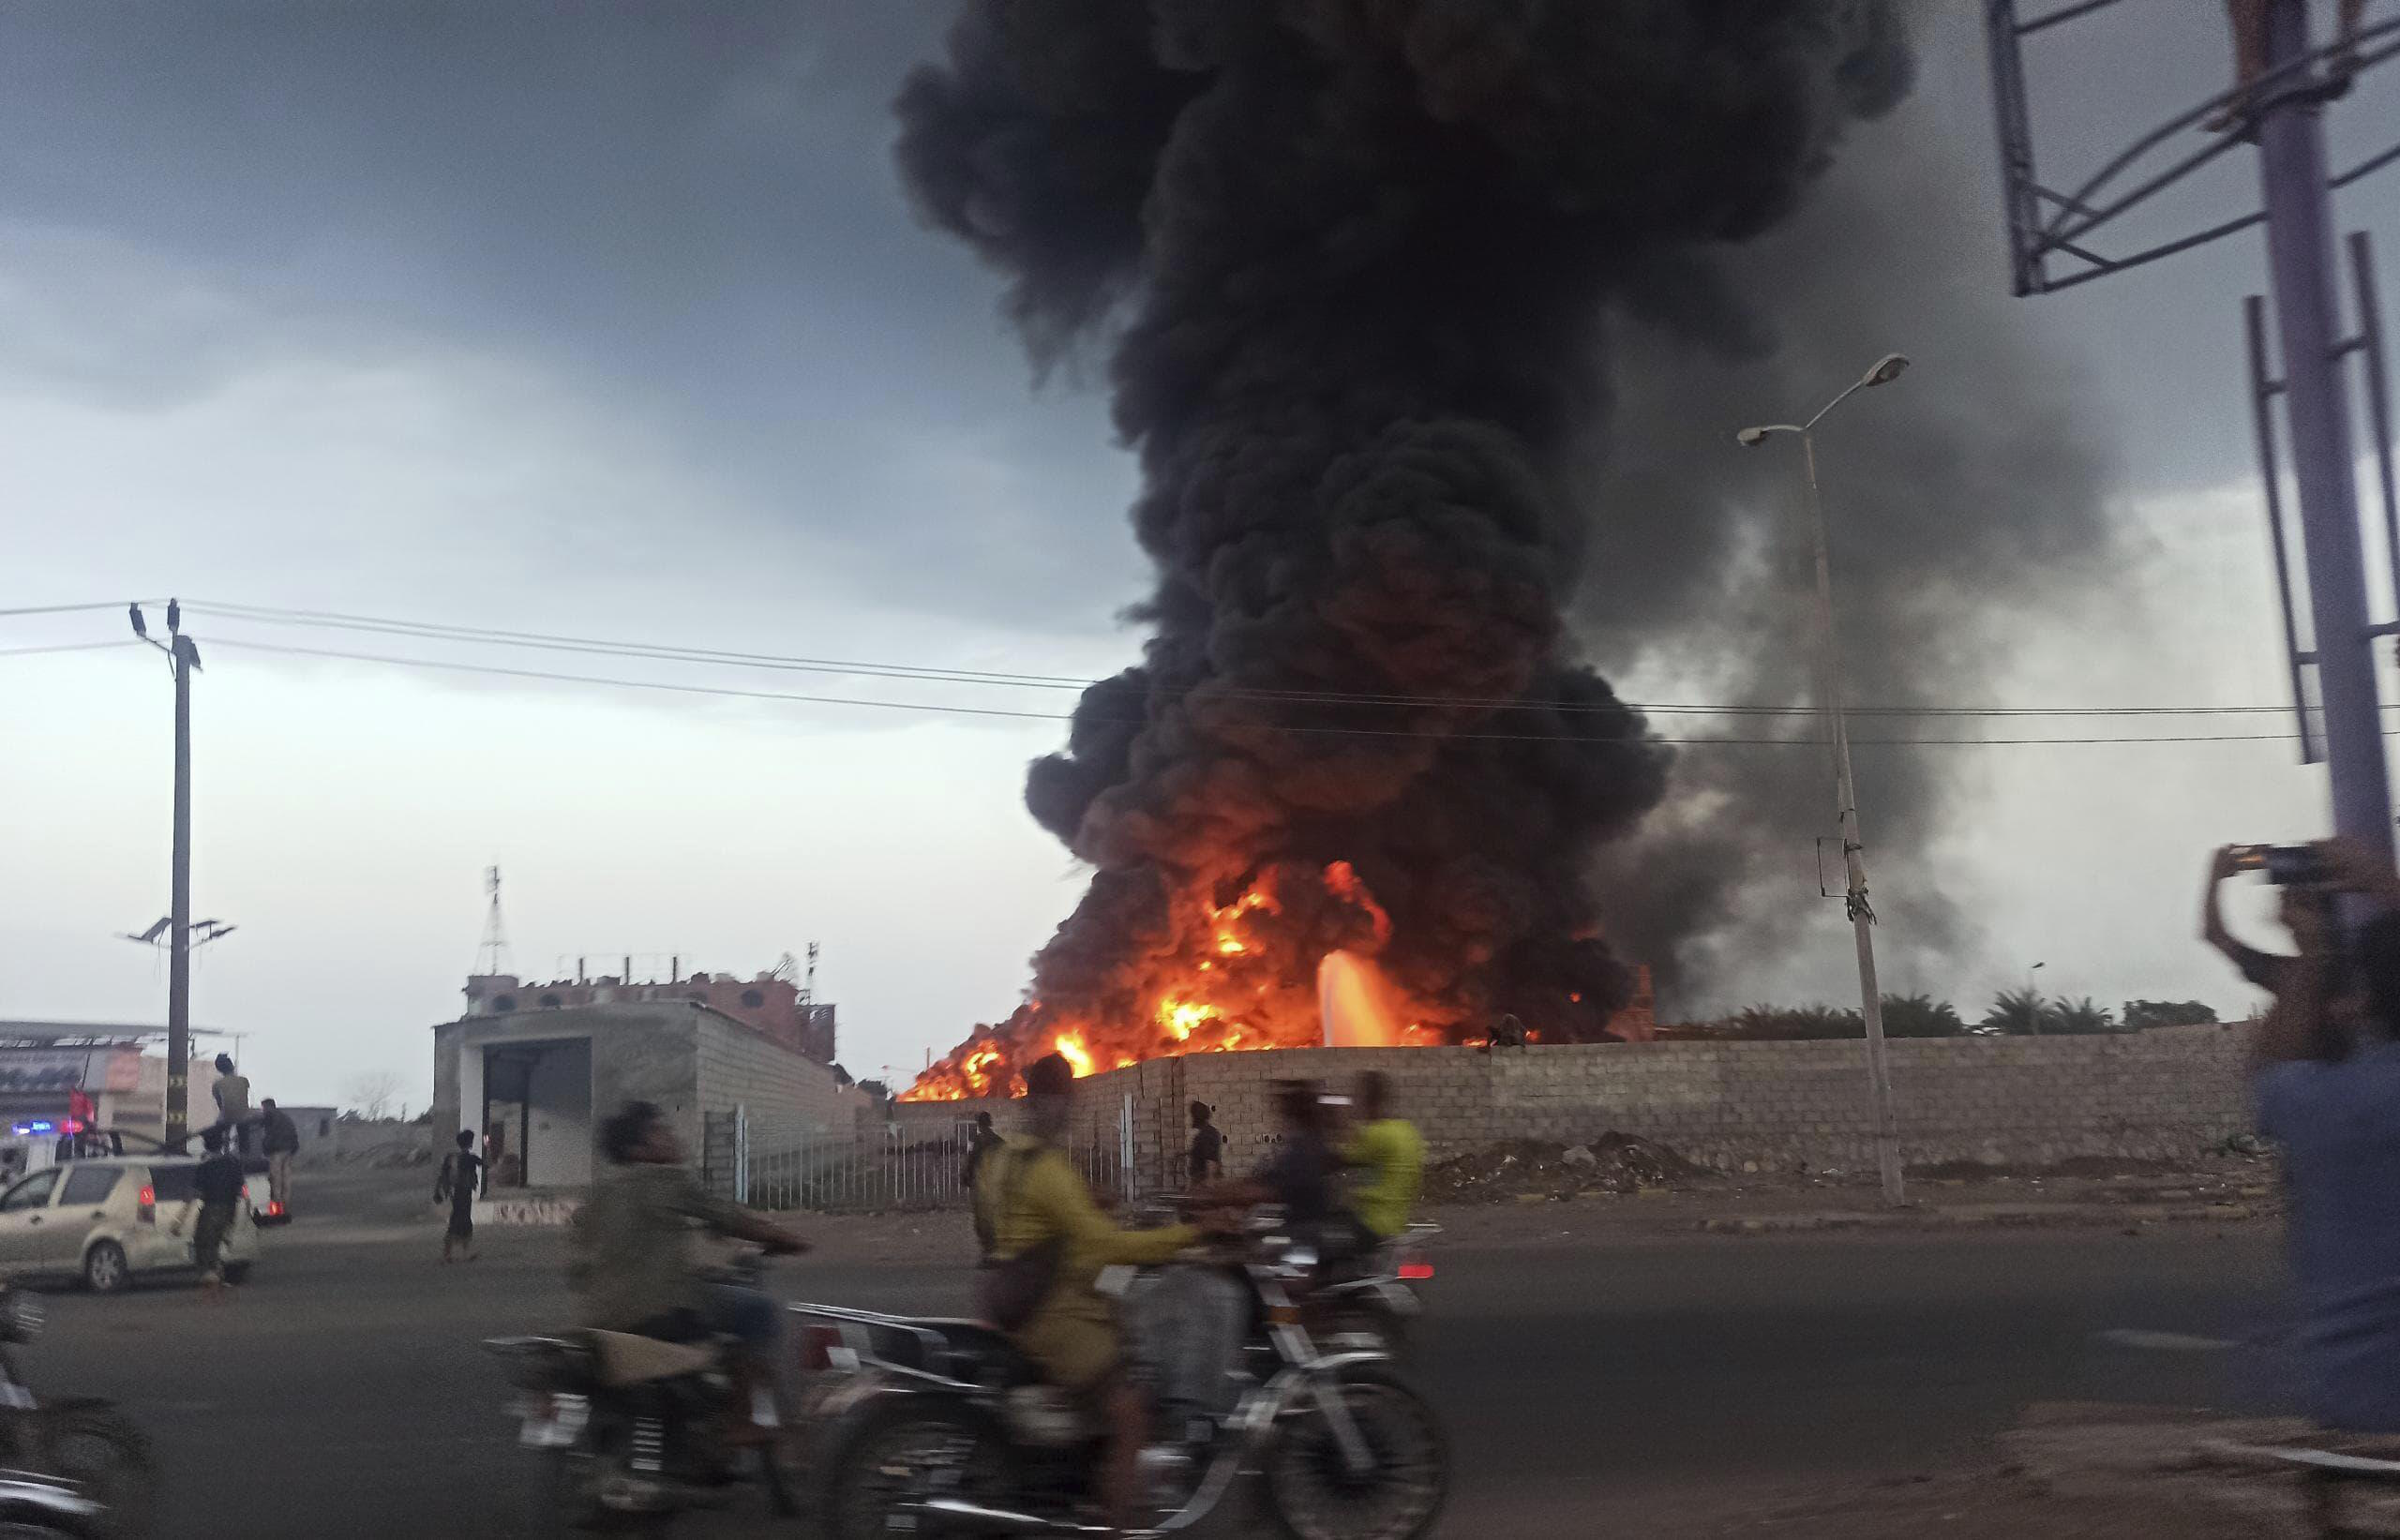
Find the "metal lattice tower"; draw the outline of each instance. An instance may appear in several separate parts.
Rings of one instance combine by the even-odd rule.
[[[488,895],[488,914],[474,970],[477,976],[491,977],[506,973],[509,962],[509,948],[505,934],[501,898],[502,879],[500,867],[494,865],[486,869],[485,889]]]
[[[2400,620],[2370,620],[2348,374],[2353,352],[2363,362],[2368,430],[2380,470],[2383,539],[2400,594],[2400,501],[2395,501],[2390,411],[2370,242],[2363,232],[2349,236],[2357,330],[2343,336],[2331,193],[2399,160],[2399,143],[2337,174],[2328,172],[2324,118],[2344,69],[2352,76],[2400,54],[2400,19],[2362,25],[2348,40],[2318,46],[2310,39],[2307,0],[2268,0],[2265,69],[2258,80],[2217,95],[2137,140],[2068,193],[2044,184],[2037,170],[2025,76],[2026,39],[2106,8],[2117,0],[2063,0],[2032,20],[2019,19],[2018,0],[1985,0],[2014,292],[2045,294],[2149,263],[2257,226],[2265,226],[2281,375],[2271,374],[2266,299],[2253,294],[2244,305],[2251,396],[2303,762],[2328,763],[2335,830],[2389,853],[2394,838],[2380,703],[2372,648],[2378,638],[2400,635]],[[2127,255],[2097,249],[2117,218],[2242,143],[2258,143],[2263,206]],[[2280,489],[2274,402],[2283,400],[2304,567],[2308,625],[2303,638]],[[2239,108],[2244,122],[2242,133],[2208,133],[2201,126],[2224,110]]]

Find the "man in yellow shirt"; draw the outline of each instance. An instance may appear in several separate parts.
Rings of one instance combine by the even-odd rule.
[[[1359,1075],[1355,1090],[1359,1124],[1343,1152],[1343,1162],[1362,1174],[1353,1183],[1352,1208],[1373,1245],[1388,1244],[1402,1235],[1421,1189],[1424,1157],[1423,1140],[1409,1122],[1391,1114],[1388,1080],[1382,1072],[1370,1070]]]
[[[1072,1108],[1072,1069],[1064,1057],[1052,1054],[1026,1070],[1028,1131],[988,1154],[979,1166],[975,1200],[992,1218],[995,1262],[1003,1264],[1052,1241],[1063,1242],[1049,1289],[1012,1338],[1054,1383],[1094,1400],[1109,1430],[1099,1488],[1112,1525],[1130,1527],[1139,1494],[1139,1455],[1150,1423],[1149,1409],[1141,1389],[1122,1371],[1121,1338],[1114,1303],[1096,1290],[1100,1274],[1106,1266],[1161,1264],[1201,1238],[1203,1231],[1187,1225],[1137,1232],[1118,1227],[1099,1207],[1065,1153]]]

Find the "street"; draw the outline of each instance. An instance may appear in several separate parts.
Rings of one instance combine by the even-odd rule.
[[[1638,1513],[1651,1533],[1678,1498],[1795,1481],[1929,1471],[2008,1425],[2029,1401],[2087,1398],[2252,1408],[2272,1398],[2265,1353],[2141,1352],[2101,1336],[2129,1330],[2246,1338],[2267,1329],[2277,1264],[2271,1230],[2129,1237],[2096,1230],[1874,1238],[1646,1241],[1601,1247],[1450,1249],[1440,1253],[1418,1369],[1451,1429],[1457,1478],[1445,1533],[1585,1534]],[[502,1536],[522,1532],[535,1474],[501,1413],[507,1388],[480,1338],[555,1326],[568,1314],[556,1233],[493,1233],[480,1263],[442,1267],[418,1172],[320,1176],[301,1189],[307,1219],[271,1240],[253,1284],[217,1307],[179,1281],[109,1298],[52,1293],[49,1329],[23,1362],[38,1389],[117,1397],[154,1437],[165,1482],[161,1534],[178,1540]],[[774,1283],[787,1294],[907,1311],[957,1308],[963,1275],[954,1267],[834,1258],[781,1263]],[[765,1533],[755,1519],[695,1521],[694,1534]]]

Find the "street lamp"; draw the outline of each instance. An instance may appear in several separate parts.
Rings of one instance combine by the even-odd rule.
[[[180,1152],[188,1129],[189,954],[192,947],[190,908],[191,828],[191,677],[202,665],[194,639],[182,632],[180,603],[171,597],[165,614],[169,641],[163,643],[150,635],[141,604],[128,606],[128,620],[135,636],[168,656],[173,681],[173,770],[171,863],[171,913],[165,922],[169,950],[168,1071],[162,1131],[166,1145]],[[141,937],[155,941],[158,926]],[[224,926],[202,940],[232,928]]]
[[[2046,962],[2038,961],[2032,964],[2027,970],[2027,988],[2026,992],[2030,1031],[2032,1035],[2041,1035],[2042,1002],[2036,991],[2034,975],[2046,967]]]
[[[1835,750],[1838,809],[1847,875],[1846,909],[1853,926],[1876,1125],[1877,1154],[1883,1196],[1893,1205],[1905,1201],[1872,936],[1875,917],[1868,901],[1853,773],[1843,706],[1826,527],[1817,475],[1812,429],[1831,411],[1856,392],[1893,381],[1910,366],[1907,356],[1892,352],[1878,360],[1867,372],[1801,425],[1779,424],[1742,428],[1735,437],[1740,445],[1756,448],[1778,432],[1798,436],[1803,449],[1808,507],[1815,556],[1819,708],[1826,719]]]

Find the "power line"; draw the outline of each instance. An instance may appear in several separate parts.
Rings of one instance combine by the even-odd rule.
[[[50,606],[0,608],[0,618],[10,618],[110,610],[124,610],[129,604],[153,605],[164,602],[153,599],[129,601],[116,600]]]
[[[0,657],[8,657],[87,651],[139,646],[139,641],[130,637],[94,642],[39,645],[0,649]]]
[[[801,704],[844,706],[1025,720],[1072,722],[1073,714],[863,697],[825,695],[587,675],[256,642],[217,637],[210,646],[269,653],[611,688],[636,689],[682,695]],[[1747,746],[1822,747],[1816,738],[1634,738],[1397,728],[1364,728],[1256,723],[1258,730],[1322,736],[1381,738],[1434,738],[1446,741],[1660,744],[1687,747]],[[1909,738],[1852,740],[1857,747],[1975,746],[2292,741],[2297,735],[2257,733],[1990,738]],[[1095,725],[1142,726],[1140,719],[1102,718]]]
[[[413,639],[521,647],[652,661],[776,669],[966,685],[1086,690],[1102,681],[1067,676],[817,658],[641,643],[310,610],[194,601],[186,609],[240,620],[305,627],[354,630]],[[1072,721],[1072,713],[683,685],[250,642],[225,637],[217,644],[349,661],[484,673],[533,680],[826,705],[853,705],[1024,720]],[[1291,691],[1209,684],[1208,698],[1293,705],[1535,711],[1567,717],[1612,714],[1618,707],[1534,700]],[[2285,715],[2288,707],[2225,704],[2201,706],[2047,707],[1996,706],[1873,706],[1850,708],[1852,715],[1902,718],[2088,718]],[[1861,746],[2172,742],[2294,740],[2296,734],[2190,734],[1857,740]],[[1628,701],[1622,708],[1656,716],[1814,718],[1813,707]],[[1430,736],[1427,729],[1259,725],[1272,730],[1361,736]],[[1674,745],[1820,743],[1821,738],[1743,739],[1714,736],[1654,740]],[[0,657],[94,650],[128,644],[112,641],[0,650]],[[1486,740],[1557,740],[1549,734],[1434,733],[1431,736]],[[0,617],[118,608],[106,603],[0,611]],[[1142,725],[1132,719],[1093,719],[1120,725]]]
[[[938,682],[1082,691],[1106,681],[1070,676],[841,660],[643,643],[317,611],[195,601],[186,605],[189,610],[273,624],[350,630],[425,639],[475,642],[601,655]],[[1568,715],[1614,713],[1617,705],[1539,702],[1522,699],[1270,689],[1211,683],[1207,688],[1209,697],[1296,704],[1462,710],[1536,710]],[[2288,706],[2229,705],[2094,707],[1868,706],[1848,708],[1851,715],[1909,717],[2089,717],[2288,714]],[[1809,717],[1819,714],[1814,707],[1628,701],[1623,708],[1656,715]],[[1052,713],[995,711],[1006,715],[1046,716]]]

